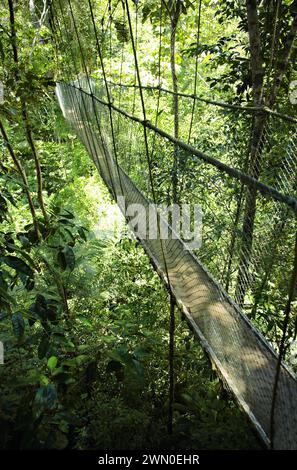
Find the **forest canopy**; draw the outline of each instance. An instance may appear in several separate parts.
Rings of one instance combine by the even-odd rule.
[[[277,429],[282,405],[295,416],[296,406],[277,385],[285,376],[295,387],[297,360],[297,337],[296,135],[297,69],[296,64],[297,0],[82,0],[0,0],[0,153],[0,449],[259,449],[280,442]],[[115,203],[120,191],[159,205],[199,206],[202,214],[202,244],[191,251],[203,273],[201,292],[214,289],[212,303],[200,305],[199,315],[181,300],[184,291],[200,287],[191,282],[191,271],[181,275],[180,291],[171,284],[166,241],[160,244],[164,267],[153,254],[154,246],[134,236]],[[257,415],[252,408],[257,396],[251,381],[262,373],[251,369],[248,362],[261,342],[273,358],[273,374],[266,379],[270,386],[265,410]],[[223,331],[233,331],[220,309],[233,313],[257,339],[252,344],[238,334],[228,343]],[[280,445],[291,449],[295,438],[282,437]],[[267,365],[259,359],[258,370]],[[281,363],[286,360],[290,373]],[[238,358],[240,370],[233,365]]]

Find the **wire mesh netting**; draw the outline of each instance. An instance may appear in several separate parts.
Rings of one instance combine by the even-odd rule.
[[[198,336],[215,363],[221,375],[254,424],[264,440],[268,443],[271,429],[271,407],[277,363],[277,355],[267,341],[252,324],[223,288],[226,278],[225,273],[228,259],[228,247],[230,243],[230,228],[234,222],[231,208],[236,206],[237,193],[230,194],[230,177],[216,171],[208,171],[202,163],[198,176],[203,181],[201,193],[196,196],[204,212],[204,240],[197,258],[180,239],[174,239],[171,231],[167,240],[143,238],[142,242],[147,252],[163,276],[170,284],[175,295]],[[86,92],[78,88],[78,83],[70,85],[60,83],[56,91],[65,117],[72,125],[81,138],[99,171],[114,197],[125,196],[126,205],[141,204],[148,213],[151,199],[150,190],[144,177],[147,171],[145,164],[143,143],[141,139],[142,125],[132,123],[133,129],[129,134],[129,124],[124,116],[119,116],[119,129],[127,136],[122,141],[117,134],[116,149],[111,133],[109,108],[96,100],[93,93],[100,98],[104,87],[82,78],[79,84]],[[296,448],[297,407],[295,398],[297,389],[295,377],[283,363],[280,372],[274,415],[275,429],[274,439],[276,449]],[[270,233],[275,233],[275,224],[279,224],[280,238],[294,232],[294,217],[279,203],[261,196],[259,202],[259,213],[265,211],[267,219],[274,221],[262,231],[263,220],[259,217],[257,234],[262,251],[257,254],[261,268],[255,267],[255,273],[262,279],[262,270],[267,270],[266,255],[272,249],[262,241],[270,241]],[[211,246],[216,251],[216,235],[210,236],[220,223],[221,236],[225,243],[221,244],[217,253],[211,253]],[[203,191],[213,192],[214,206],[210,207],[203,204]],[[286,253],[293,253],[294,238],[286,246]],[[284,254],[280,248],[273,261],[277,263]],[[273,277],[273,265],[267,273],[267,284]],[[229,288],[231,295],[236,293],[232,286],[232,275]],[[290,271],[284,274],[284,279],[289,279]],[[285,225],[281,216],[286,213]],[[231,266],[238,264],[234,258]],[[129,168],[134,177],[128,176]],[[133,151],[137,141],[137,153]],[[164,195],[160,193],[158,197],[160,201]],[[155,137],[150,134],[149,142]],[[114,115],[114,126],[117,121]],[[159,141],[160,150],[163,144]]]
[[[290,349],[297,337],[295,286],[297,277],[296,202],[296,178],[297,158],[296,119],[266,108],[257,109],[238,101],[231,103],[222,101],[223,94],[218,87],[214,93],[200,72],[200,67],[207,54],[201,59],[200,29],[212,28],[210,19],[203,20],[203,2],[198,2],[197,15],[183,16],[182,27],[189,33],[176,44],[179,63],[173,64],[170,48],[173,30],[166,23],[165,2],[161,2],[152,21],[146,23],[146,9],[141,10],[137,1],[108,2],[96,5],[95,14],[90,0],[79,5],[75,2],[56,0],[50,3],[53,38],[61,81],[57,87],[57,96],[63,113],[85,145],[98,170],[157,269],[175,296],[198,337],[215,364],[219,373],[253,423],[265,443],[279,449],[297,449],[297,385],[295,375],[281,360],[290,358]],[[177,200],[180,205],[198,206],[203,216],[202,245],[190,247],[157,209],[156,205],[169,205]],[[143,208],[142,216],[145,220],[142,236],[125,209],[134,205]],[[251,149],[255,134],[257,138],[255,154]],[[215,72],[209,67],[210,79],[215,82]],[[168,237],[161,237],[161,228],[168,230]],[[224,82],[228,96],[232,84]],[[211,30],[213,35],[224,34],[224,24],[221,32]],[[158,236],[150,237],[151,231]]]

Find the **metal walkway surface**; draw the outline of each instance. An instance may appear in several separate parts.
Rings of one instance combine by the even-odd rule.
[[[176,299],[204,348],[211,357],[222,377],[266,444],[270,444],[271,416],[271,405],[278,357],[269,344],[193,253],[189,251],[182,240],[169,236],[167,240],[154,239],[144,239],[140,240],[158,272],[165,282],[169,282]],[[112,143],[108,108],[93,99],[90,94],[65,83],[59,83],[57,87],[57,95],[64,115],[84,143],[101,176],[115,199],[119,196],[124,196],[126,204],[141,204],[148,213],[150,203],[115,159]],[[274,449],[297,449],[297,385],[296,378],[286,365],[282,364],[278,384],[274,417]]]

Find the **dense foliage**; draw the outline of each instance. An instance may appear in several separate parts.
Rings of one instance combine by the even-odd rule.
[[[0,4],[0,77],[4,92],[1,104],[0,225],[0,339],[3,343],[5,364],[0,366],[0,448],[75,448],[79,449],[160,447],[169,448],[256,448],[260,446],[248,424],[219,379],[185,321],[178,312],[175,336],[175,386],[173,433],[168,434],[168,367],[169,311],[168,294],[140,246],[124,228],[124,224],[85,150],[72,130],[66,126],[56,101],[54,87],[57,79],[73,80],[87,71],[95,81],[102,78],[102,67],[96,49],[96,39],[89,18],[88,2],[71,2],[81,41],[77,41],[68,0],[49,2],[7,1]],[[293,259],[295,221],[286,211],[276,210],[273,202],[261,198],[253,217],[255,227],[244,223],[251,199],[242,186],[161,139],[149,134],[158,201],[187,200],[188,196],[204,208],[204,242],[199,256],[221,283],[238,301],[276,348],[280,344],[288,285]],[[205,0],[199,15],[198,2],[177,0],[163,2],[151,1],[130,1],[134,32],[138,29],[137,44],[144,85],[153,85],[193,93],[191,80],[196,71],[200,78],[194,93],[232,104],[251,106],[255,90],[251,65],[245,2]],[[247,157],[252,126],[250,116],[236,109],[214,108],[202,101],[176,100],[153,89],[145,92],[147,118],[169,132],[243,170],[249,166]],[[135,69],[125,2],[101,1],[94,4],[95,18],[109,81],[135,84]],[[273,107],[271,97],[275,93],[273,77],[282,61],[281,52],[286,42],[286,29],[296,8],[296,1],[283,1],[276,41],[270,26],[277,2],[262,1],[259,6],[260,36],[264,53],[266,97],[262,104]],[[147,168],[143,157],[145,150],[139,131],[119,116],[114,124],[120,144],[119,160],[142,190],[149,196]],[[293,135],[291,122],[271,121],[269,131],[269,151],[263,153],[261,180],[276,187],[283,170],[283,141]],[[294,48],[278,94],[277,111],[294,115],[293,105],[288,99],[290,83],[296,76]],[[111,84],[113,101],[129,112],[141,115],[141,105],[133,87],[123,89]],[[296,338],[296,326],[292,314],[286,348]],[[296,194],[294,174],[286,178],[287,191]],[[261,263],[250,266],[250,257],[242,254],[252,251],[252,241],[256,247],[253,254]],[[279,55],[270,57],[271,42]],[[194,124],[189,135],[189,122],[192,114]],[[249,280],[243,285],[242,271]],[[198,42],[195,34],[197,22],[199,26]]]

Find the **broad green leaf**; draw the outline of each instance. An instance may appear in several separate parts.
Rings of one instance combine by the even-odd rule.
[[[52,410],[56,407],[57,403],[57,394],[55,386],[53,384],[49,384],[47,385],[39,388],[36,393],[34,401],[34,405],[37,417],[43,412],[47,410]]]
[[[38,347],[38,355],[39,359],[40,359],[44,358],[46,354],[49,347],[49,339],[47,335],[44,335],[40,342],[39,346]]]
[[[59,250],[57,257],[58,262],[62,270],[64,270],[68,268],[72,271],[75,267],[76,261],[74,252],[72,248],[68,245],[67,245],[61,250]]]
[[[17,257],[9,255],[10,256],[5,256],[0,258],[0,261],[4,262],[6,264],[10,267],[16,270],[17,272],[22,273],[32,278],[34,274],[32,269],[21,259]]]
[[[56,368],[58,360],[56,356],[51,356],[48,360],[47,365],[48,367],[51,371]]]
[[[84,325],[88,327],[92,327],[93,326],[89,319],[83,316],[79,315],[78,318],[80,322]]]
[[[19,338],[23,336],[24,335],[25,327],[25,323],[23,317],[21,313],[16,313],[12,315],[12,322],[14,334]]]
[[[63,252],[65,259],[67,267],[72,271],[75,267],[75,255],[73,249],[68,245],[66,245],[63,250]]]

